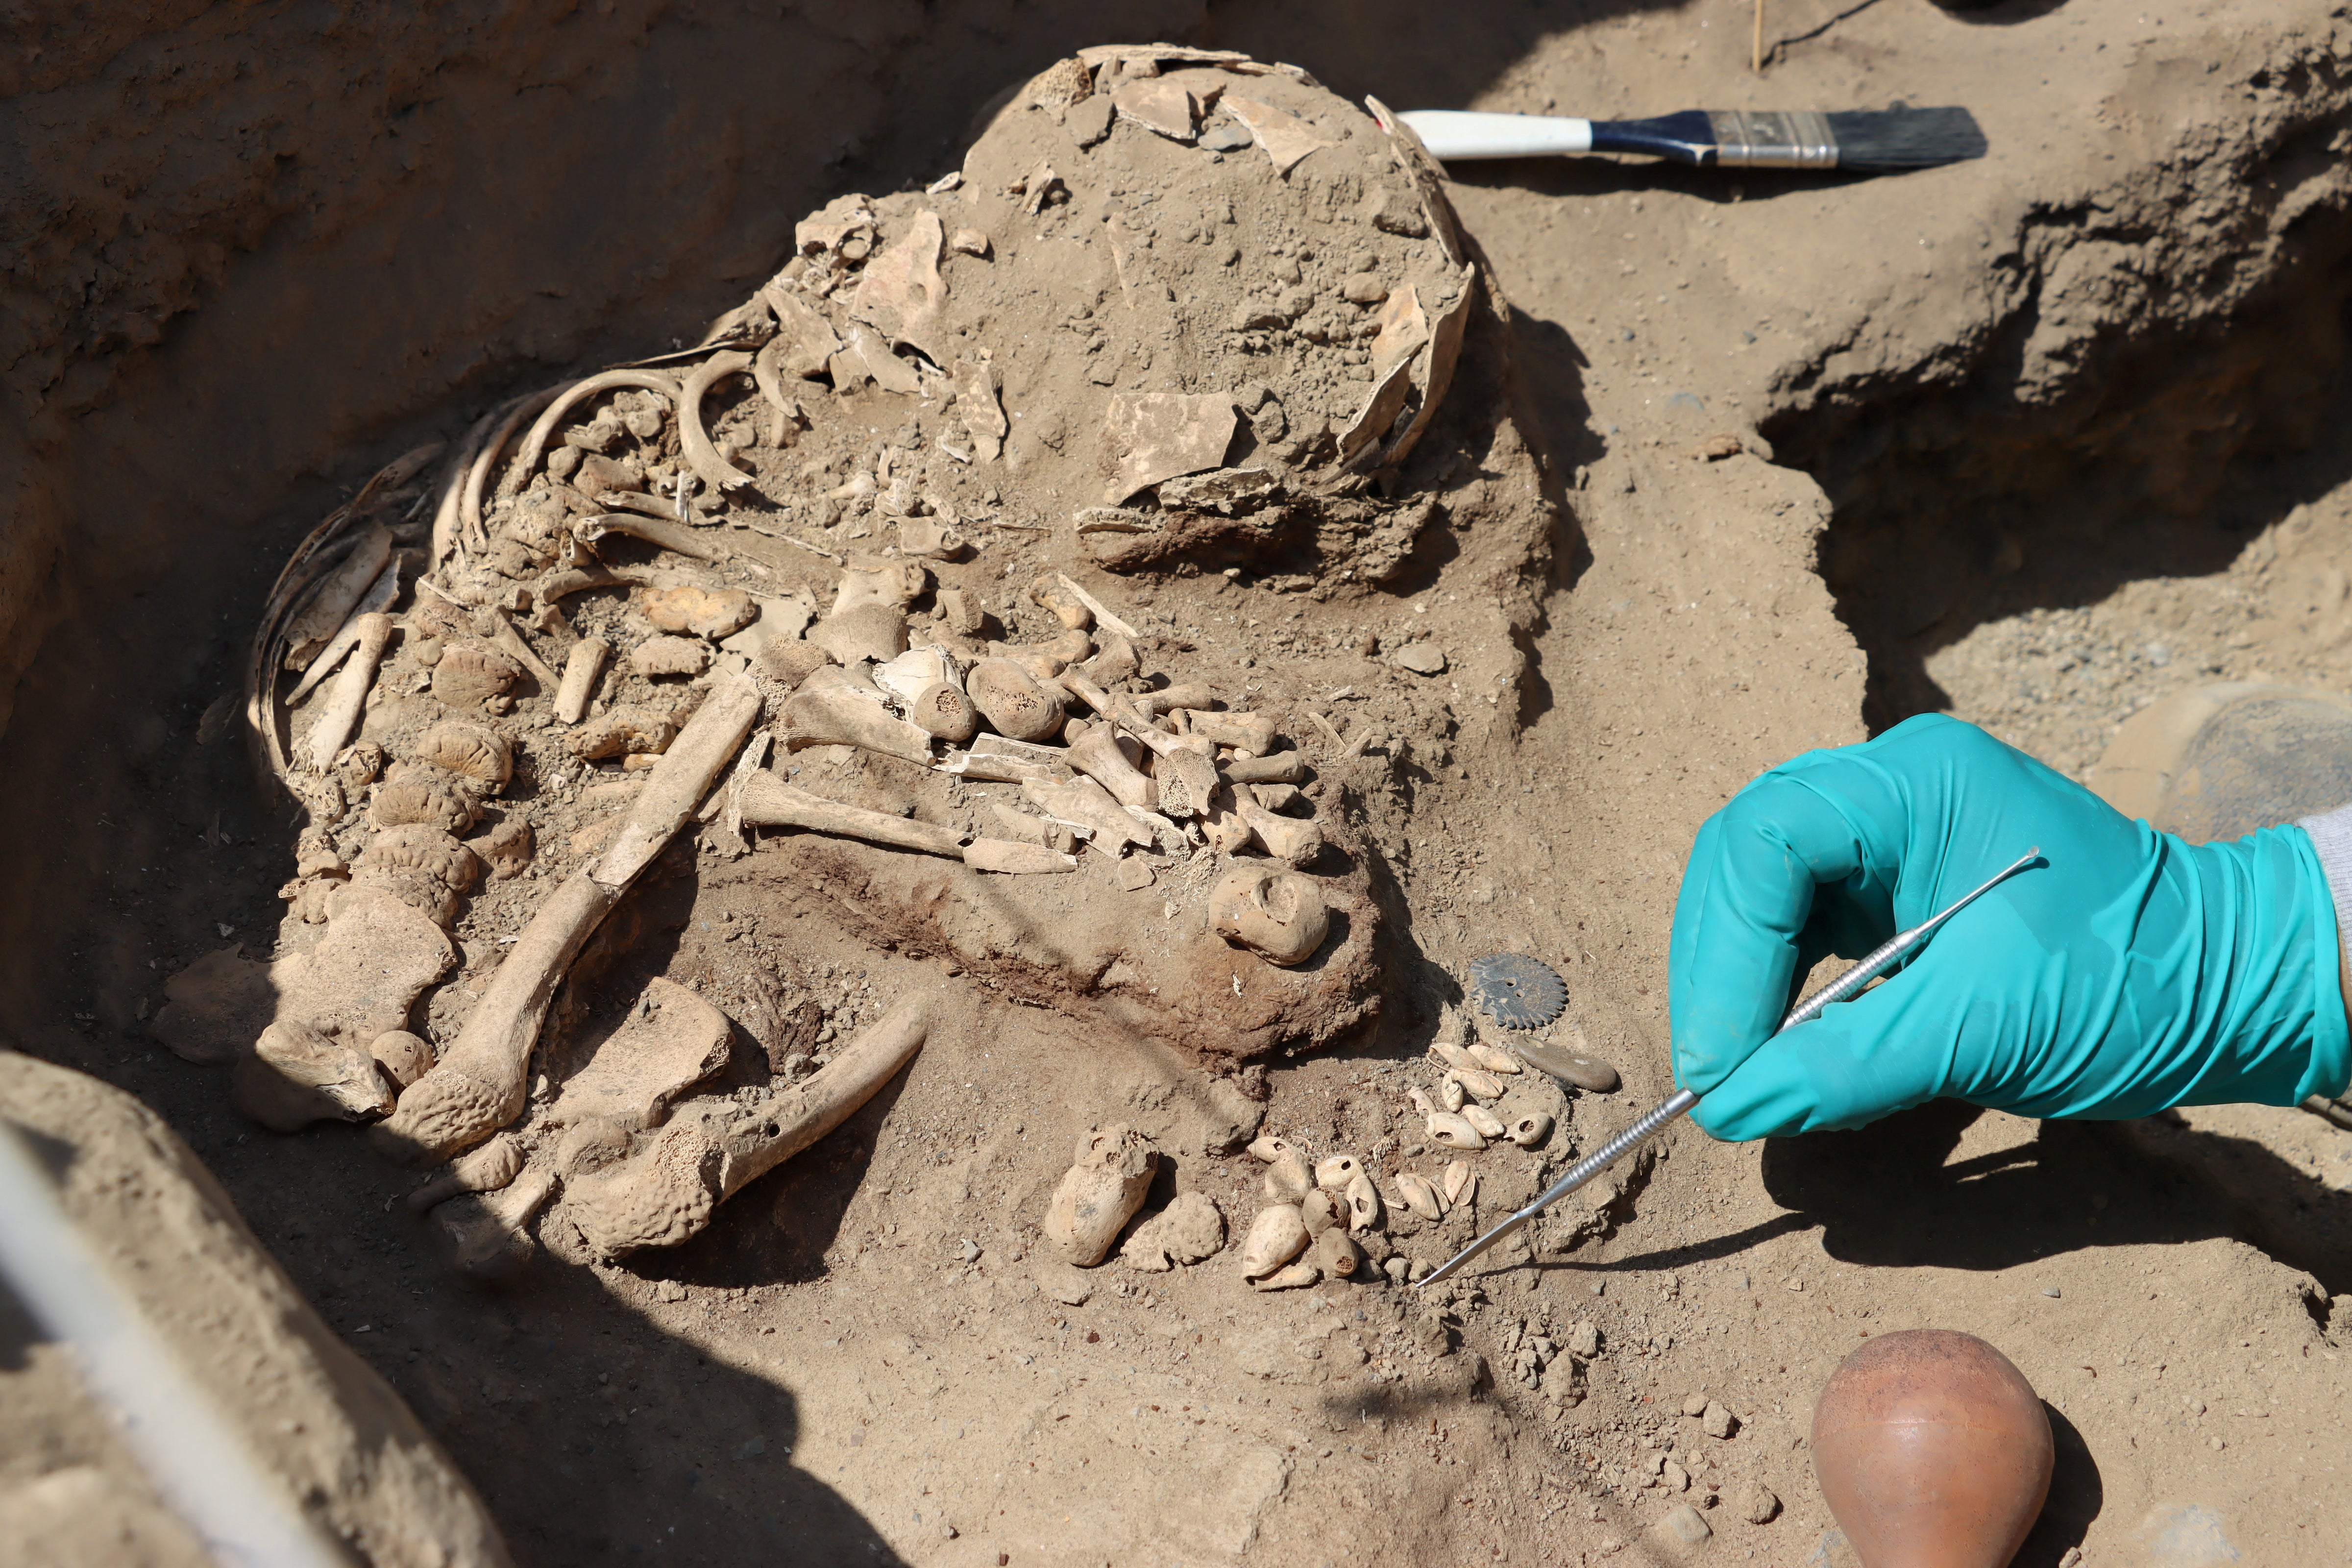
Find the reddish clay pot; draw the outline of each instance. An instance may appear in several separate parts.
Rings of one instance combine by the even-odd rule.
[[[1953,1331],[1922,1330],[1883,1334],[1846,1358],[1832,1376],[1816,1407],[1811,1437],[1815,1470],[1825,1499],[1864,1568],[2007,1568],[2046,1500],[2055,1455],[2047,1413],[2028,1381],[2006,1357],[1982,1340]]]

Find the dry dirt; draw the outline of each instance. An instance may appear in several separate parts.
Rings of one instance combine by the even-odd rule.
[[[146,1039],[164,978],[231,942],[271,955],[294,832],[247,778],[235,741],[199,716],[235,682],[265,580],[313,513],[299,466],[363,437],[387,457],[461,382],[488,391],[551,380],[583,333],[686,334],[757,284],[800,213],[852,188],[905,211],[953,163],[952,131],[1049,48],[993,72],[929,37],[892,79],[940,83],[927,143],[887,142],[855,174],[793,163],[795,196],[745,235],[730,268],[672,237],[642,265],[631,221],[575,248],[625,309],[559,300],[536,328],[527,289],[360,358],[383,384],[307,424],[272,383],[270,418],[304,431],[291,456],[234,480],[201,431],[140,459],[190,489],[250,488],[268,529],[151,547],[157,569],[84,564],[27,675],[1,760],[24,822],[60,824],[10,852],[17,889],[5,1019],[26,1048],[130,1089],[168,1115],[320,1311],[405,1397],[480,1491],[521,1562],[1843,1562],[1802,1445],[1813,1395],[1860,1338],[1906,1326],[1983,1334],[2016,1360],[2049,1402],[2061,1445],[2051,1506],[2021,1562],[2315,1563],[2334,1552],[2345,1378],[2330,1292],[2352,1289],[2352,1258],[2301,1220],[2346,1202],[2346,1163],[2317,1120],[2285,1111],[2189,1121],[2240,1163],[2228,1188],[2144,1141],[1935,1105],[1876,1128],[1758,1147],[1713,1145],[1686,1127],[1654,1159],[1435,1302],[1381,1284],[1255,1294],[1232,1252],[1169,1274],[1111,1261],[1071,1289],[1035,1226],[1088,1126],[1122,1120],[1153,1134],[1167,1159],[1148,1209],[1195,1190],[1246,1228],[1261,1168],[1230,1142],[1235,1097],[1212,1091],[1218,1041],[1177,1039],[1106,1011],[1087,986],[992,970],[914,942],[911,857],[775,839],[740,859],[674,850],[625,909],[634,938],[596,982],[577,1026],[667,973],[729,1013],[740,1030],[730,1090],[752,1088],[814,1002],[835,1031],[910,989],[940,996],[944,1017],[909,1071],[826,1142],[736,1197],[704,1237],[615,1268],[542,1255],[497,1289],[449,1276],[397,1205],[415,1178],[376,1160],[355,1128],[279,1138],[229,1110],[226,1071],[187,1065]],[[1406,1089],[1470,962],[1528,951],[1552,962],[1570,990],[1570,1018],[1626,1079],[1615,1096],[1571,1095],[1549,1149],[1472,1156],[1479,1198],[1434,1227],[1391,1215],[1388,1247],[1429,1263],[1668,1087],[1664,940],[1689,836],[1757,771],[1809,746],[1943,708],[2080,774],[2143,702],[2189,682],[2255,673],[2343,685],[2352,414],[2333,373],[2340,356],[2347,184],[2346,22],[2317,5],[2229,5],[2187,22],[2116,1],[2010,5],[1964,17],[1895,3],[1781,16],[1770,102],[1960,101],[1983,120],[1995,154],[1979,164],[1868,184],[1605,163],[1460,174],[1450,195],[1508,308],[1465,355],[1463,425],[1433,435],[1407,490],[1444,499],[1377,590],[1320,591],[1337,553],[1322,534],[1280,563],[1107,574],[1065,536],[990,542],[971,570],[992,610],[1050,562],[1150,616],[1161,668],[1240,687],[1314,762],[1320,811],[1351,825],[1387,942],[1372,1026],[1312,1054],[1276,1056],[1265,1124],[1318,1151],[1433,1172]],[[1600,115],[1748,100],[1746,8],[1139,14],[1133,34],[1297,60],[1345,96]],[[324,276],[361,269],[279,238],[161,348],[51,331],[45,372],[20,353],[18,400],[86,408],[113,445],[193,337],[283,291],[296,258]],[[1108,396],[1072,380],[1120,353],[1116,389],[1144,386],[1117,263],[1008,413]],[[1033,229],[989,216],[1003,268],[1132,187],[1074,145],[1055,167],[1073,196]],[[716,24],[685,37],[657,20],[576,38],[625,73],[727,50]],[[507,920],[498,885],[462,933],[467,968],[419,1017],[445,1033]],[[51,500],[138,489],[81,453],[33,471]],[[1147,341],[1187,375],[1227,377],[1202,331]],[[748,185],[774,150],[688,125]],[[1693,1503],[1715,1531],[1686,1553],[1659,1532],[1670,1507]],[[142,501],[97,540],[167,538]],[[350,284],[284,309],[365,318]],[[1727,1439],[1680,1413],[1708,1394],[1738,1415]],[[917,31],[895,14],[856,47],[879,58]],[[1389,657],[1433,642],[1450,666],[1437,678]],[[787,580],[825,581],[781,545],[760,558]],[[450,287],[449,268],[418,258],[401,287]],[[1299,714],[1311,706],[1362,747],[1332,744]],[[215,445],[261,465],[264,442],[233,431]],[[1236,265],[1287,258],[1249,232]],[[855,870],[854,909],[814,880]],[[1156,255],[1202,217],[1161,218]],[[1752,1489],[1780,1500],[1769,1522],[1746,1517]]]

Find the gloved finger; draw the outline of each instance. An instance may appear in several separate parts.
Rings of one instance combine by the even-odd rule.
[[[1954,918],[1926,953],[1904,972],[1809,1022],[1771,1037],[1705,1094],[1691,1114],[1712,1136],[1732,1142],[1858,1126],[1958,1089],[1966,1076],[1958,1064],[1983,1056],[1989,1041],[2017,1042],[2031,1033],[2030,1006],[1964,983],[2014,917],[1988,910],[1971,923],[1970,910]]]
[[[1776,772],[1746,788],[1702,827],[1690,856],[1678,899],[1670,951],[1670,994],[1676,1076],[1683,1084],[1705,1094],[1772,1034],[1786,1011],[1794,984],[1825,944],[1850,941],[1868,927],[1885,923],[1885,914],[1823,905],[1851,905],[1853,884],[1876,885],[1866,870],[1883,859],[1874,833],[1835,796],[1805,779]]]

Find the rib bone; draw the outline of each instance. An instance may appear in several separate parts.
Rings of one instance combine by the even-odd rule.
[[[326,773],[357,725],[393,627],[392,617],[378,611],[359,616],[359,641],[338,675],[320,716],[305,739],[305,749],[313,772]]]

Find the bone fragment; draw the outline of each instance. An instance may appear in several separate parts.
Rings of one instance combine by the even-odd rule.
[[[1318,1237],[1305,1261],[1314,1267],[1325,1278],[1342,1280],[1354,1278],[1366,1263],[1363,1250],[1346,1228],[1333,1226]]]
[[[1136,767],[1140,755],[1129,752],[1136,742],[1108,726],[1097,726],[1066,748],[1070,765],[1102,784],[1122,805],[1150,808],[1157,803],[1157,790],[1153,781]]]
[[[1240,1258],[1244,1278],[1255,1280],[1273,1274],[1306,1250],[1310,1239],[1300,1211],[1295,1206],[1278,1204],[1259,1212],[1244,1239]]]
[[[1261,1292],[1309,1287],[1318,1282],[1321,1277],[1320,1271],[1312,1261],[1302,1259],[1286,1266],[1254,1282],[1254,1289]]]
[[[976,663],[966,677],[965,689],[975,709],[1001,733],[1016,740],[1041,742],[1052,739],[1060,730],[1065,716],[1059,698],[1009,658],[985,658]]]
[[[888,712],[871,688],[863,688],[846,670],[830,665],[812,672],[782,707],[781,719],[788,752],[823,744],[852,745],[927,765],[931,762],[930,735],[920,727]]]
[[[1093,1129],[1080,1138],[1073,1161],[1049,1202],[1041,1227],[1045,1237],[1068,1264],[1091,1268],[1108,1257],[1120,1232],[1141,1206],[1159,1163],[1159,1154],[1147,1138],[1123,1124]]]
[[[393,1099],[372,1055],[298,1018],[270,1024],[237,1064],[232,1077],[232,1099],[240,1111],[274,1131],[290,1132],[320,1120],[358,1121],[393,1109]]]
[[[338,676],[319,719],[306,737],[303,748],[313,773],[327,773],[360,721],[365,701],[393,628],[392,617],[378,611],[360,616],[360,640]]]
[[[794,827],[957,858],[964,858],[963,837],[957,830],[844,805],[818,797],[762,771],[743,781],[740,806],[742,822],[748,826]]]
[[[430,1069],[435,1058],[429,1043],[404,1029],[380,1032],[369,1045],[369,1053],[397,1089],[405,1089]]]
[[[1271,751],[1276,733],[1275,722],[1265,715],[1251,713],[1211,713],[1187,709],[1186,731],[1205,737],[1217,745],[1229,747],[1250,757],[1262,756]]]
[[[396,558],[387,562],[335,636],[311,663],[299,682],[285,700],[289,708],[299,703],[318,683],[333,671],[341,658],[362,641],[362,622],[368,614],[388,610],[399,591],[400,561]]]
[[[378,526],[361,535],[345,559],[318,583],[285,629],[285,668],[304,670],[329,645],[391,559],[392,538],[388,531]]]
[[[513,625],[503,608],[492,606],[488,612],[492,626],[492,640],[496,646],[514,658],[531,674],[542,692],[552,692],[559,681],[555,671],[538,657]]]
[[[654,392],[675,402],[680,395],[676,378],[645,369],[615,369],[599,373],[562,389],[541,412],[526,437],[499,486],[500,496],[514,495],[531,478],[553,432],[568,412],[583,401],[606,391],[629,388]]]
[[[1078,866],[1077,857],[1060,853],[1044,845],[982,837],[963,847],[962,857],[966,864],[982,870],[1003,873],[1046,874],[1074,871]]]
[[[595,867],[562,883],[527,924],[451,1047],[434,1068],[404,1093],[393,1115],[374,1131],[377,1146],[389,1154],[412,1159],[445,1158],[477,1143],[513,1121],[524,1108],[527,1063],[551,994],[583,942],[646,865],[668,843],[736,753],[760,714],[761,700],[755,681],[739,675],[716,687],[648,776],[612,847]]]
[[[924,1042],[928,1026],[927,998],[918,994],[901,999],[809,1079],[746,1104],[722,1100],[693,1106],[660,1131],[635,1157],[575,1183],[567,1212],[593,1249],[607,1259],[651,1247],[679,1245],[705,1228],[719,1204],[766,1172],[814,1143],[853,1114],[904,1067]]]
[[[1031,777],[1023,781],[1024,795],[1054,819],[1093,833],[1097,846],[1114,856],[1122,844],[1132,844],[1146,850],[1154,847],[1155,838],[1149,831],[1135,822],[1101,785],[1090,778],[1080,776],[1065,784]]]
[[[411,1214],[420,1214],[447,1200],[467,1193],[493,1191],[508,1186],[521,1171],[524,1163],[521,1147],[512,1134],[503,1133],[458,1157],[442,1173],[409,1194],[403,1202]]]
[[[696,472],[715,492],[730,487],[749,484],[754,476],[739,469],[724,458],[711,442],[702,422],[700,409],[701,399],[720,378],[750,368],[752,356],[739,351],[726,351],[714,354],[687,378],[678,395],[678,426],[682,450]]]
[[[1019,742],[1004,737],[983,733],[974,736],[968,752],[951,753],[935,764],[940,772],[980,781],[1016,783],[1034,778],[1051,783],[1068,783],[1073,776],[1065,748]]]
[[[1093,623],[1093,610],[1076,595],[1067,579],[1057,574],[1052,577],[1040,577],[1029,589],[1031,600],[1053,614],[1066,629],[1084,631]]]
[[[1103,628],[1131,639],[1140,638],[1143,634],[1109,610],[1098,600],[1066,574],[1056,573],[1060,582],[1092,614],[1097,624]]]
[[[1226,780],[1234,784],[1278,783],[1297,784],[1307,781],[1307,770],[1303,753],[1293,751],[1252,758],[1236,757],[1218,764],[1220,772]]]
[[[554,706],[557,718],[566,725],[578,724],[584,717],[596,691],[604,663],[611,650],[608,644],[597,637],[583,637],[572,647],[556,693]]]
[[[803,416],[800,404],[784,391],[782,365],[793,341],[781,332],[758,351],[751,368],[756,384],[770,405],[771,412],[766,433],[766,445],[780,448],[786,447],[795,421]]]
[[[1148,692],[1134,700],[1139,710],[1150,717],[1180,709],[1200,711],[1214,709],[1219,700],[1209,688],[1193,682],[1171,686],[1156,691]]]
[[[1254,799],[1236,796],[1235,810],[1257,843],[1272,857],[1296,865],[1313,859],[1324,847],[1321,830],[1314,821],[1278,816],[1257,805]]]
[[[1345,1212],[1344,1197],[1319,1188],[1307,1194],[1299,1205],[1303,1219],[1311,1237],[1318,1237],[1337,1225],[1342,1227]]]
[[[432,1225],[449,1264],[463,1273],[485,1279],[509,1279],[528,1262],[536,1247],[526,1227],[556,1191],[558,1181],[551,1170],[533,1167],[493,1195],[465,1194],[442,1205],[432,1215]]]

